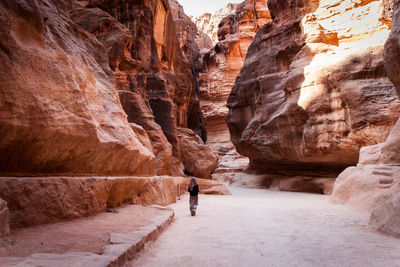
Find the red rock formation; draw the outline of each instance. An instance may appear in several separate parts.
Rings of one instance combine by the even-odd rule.
[[[176,127],[189,127],[201,135],[199,119],[201,115],[194,85],[194,78],[190,69],[191,58],[186,58],[180,49],[180,44],[177,38],[171,10],[167,1],[157,0],[132,2],[127,5],[118,0],[110,2],[93,0],[88,4],[75,6],[71,13],[76,23],[95,35],[108,49],[110,64],[117,74],[116,84],[124,109],[128,115],[129,121],[140,125],[147,131],[153,146],[153,151],[157,158],[157,174],[183,174],[180,165],[180,149],[177,141]]]
[[[182,160],[184,164],[185,169],[188,173],[197,177],[204,178],[211,178],[211,175],[218,166],[218,158],[210,148],[206,146],[199,136],[191,130],[183,128],[178,128],[178,138],[182,153]]]
[[[0,238],[7,236],[10,232],[9,225],[9,211],[7,206],[7,202],[0,198]]]
[[[72,22],[66,12],[67,8],[62,1],[46,0],[29,1],[25,0],[2,1],[0,5],[0,59],[2,63],[0,67],[0,173],[30,173],[36,175],[40,173],[56,173],[126,175],[155,175],[155,159],[153,153],[143,146],[129,125],[113,84],[114,77],[109,65],[106,49],[99,41]]]
[[[229,130],[225,122],[225,118],[228,112],[226,105],[227,100],[233,86],[236,78],[241,69],[249,47],[256,33],[260,27],[271,20],[266,0],[257,1],[251,0],[247,0],[237,6],[234,13],[222,19],[219,25],[218,37],[219,41],[214,48],[207,53],[204,58],[204,70],[199,76],[199,85],[202,111],[205,117],[205,124],[208,135],[208,144],[214,151],[218,152],[220,159],[220,164],[218,172],[230,172],[239,168],[243,169],[247,167],[248,161],[243,159],[236,151],[230,140]],[[219,17],[218,13],[212,17]]]
[[[218,37],[219,25],[222,20],[226,17],[235,14],[236,10],[239,5],[240,4],[236,4],[228,3],[226,6],[220,9],[214,13],[213,14],[207,13],[195,18],[193,18],[193,20],[199,30],[200,31],[204,33],[210,37],[213,45],[216,45],[218,42]]]
[[[400,203],[399,199],[400,193],[400,120],[394,128],[384,143],[373,146],[363,148],[360,153],[360,158],[357,167],[352,167],[345,170],[337,179],[332,197],[332,200],[337,203],[346,203],[371,213],[371,223],[379,230],[386,233],[400,237]],[[390,12],[394,4],[394,19],[391,33],[385,45],[385,65],[388,76],[395,86],[397,94],[400,98],[400,84],[399,80],[400,70],[400,49],[398,44],[400,40],[400,1],[383,1],[381,6],[382,14],[381,19],[390,25]]]
[[[268,6],[274,21],[261,27],[248,51],[245,63],[236,81],[228,101],[229,113],[227,120],[233,142],[240,153],[250,158],[252,166],[266,171],[292,176],[296,174],[320,177],[334,177],[344,168],[357,162],[359,150],[362,146],[376,144],[385,140],[397,119],[400,107],[393,86],[387,78],[383,63],[383,44],[388,35],[390,24],[379,14],[378,9],[381,1],[312,1],[268,0]]]

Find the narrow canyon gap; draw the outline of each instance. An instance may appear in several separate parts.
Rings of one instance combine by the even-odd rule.
[[[239,3],[227,3],[215,12],[193,17],[185,14],[185,7],[175,0],[0,0],[0,177],[0,266],[32,264],[48,266],[60,265],[128,266],[137,264],[148,266],[158,263],[173,265],[213,265],[210,261],[195,262],[183,250],[194,243],[176,242],[185,230],[200,243],[198,256],[213,259],[222,266],[239,266],[251,262],[256,266],[266,264],[334,265],[340,264],[393,266],[400,263],[396,251],[400,246],[400,194],[399,121],[400,51],[399,46],[400,0],[245,0]],[[52,249],[44,236],[59,233],[61,228],[76,229],[93,221],[103,231],[97,234],[95,229],[81,234],[104,243],[104,249],[77,252],[67,244],[65,252]],[[201,190],[199,214],[192,218],[188,212],[186,192],[191,175],[197,177]],[[347,246],[348,251],[339,261],[328,253],[332,247]],[[311,252],[322,248],[317,243],[327,239],[324,251],[327,260]],[[280,251],[270,252],[274,246],[282,246],[294,252],[293,257]],[[227,245],[218,231],[229,234],[236,241]],[[366,242],[383,243],[375,252]],[[140,254],[136,254],[150,241],[156,241]],[[321,229],[312,237],[307,234],[312,228]],[[167,251],[181,250],[177,258]],[[136,223],[118,223],[119,218]],[[17,247],[25,252],[13,253]],[[196,233],[207,232],[200,238]],[[219,227],[226,222],[226,230]],[[103,225],[100,218],[107,218]]]

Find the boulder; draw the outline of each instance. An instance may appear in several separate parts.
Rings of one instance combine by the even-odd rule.
[[[206,146],[199,136],[189,129],[182,128],[178,128],[178,135],[182,156],[182,161],[185,167],[186,172],[191,175],[202,178],[211,178],[211,175],[218,165],[218,158],[210,148]]]

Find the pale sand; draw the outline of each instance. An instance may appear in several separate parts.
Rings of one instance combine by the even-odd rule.
[[[182,266],[343,266],[400,266],[400,240],[377,232],[368,225],[368,218],[343,206],[329,203],[329,196],[297,193],[278,192],[256,189],[230,188],[233,196],[222,196],[200,195],[198,213],[194,218],[189,215],[188,196],[183,196],[179,202],[171,206],[176,212],[176,222],[156,241],[147,246],[129,266],[165,266],[169,267]]]

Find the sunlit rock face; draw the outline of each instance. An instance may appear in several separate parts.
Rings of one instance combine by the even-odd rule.
[[[193,19],[193,20],[197,27],[199,31],[203,32],[204,33],[210,37],[212,42],[212,45],[216,45],[218,42],[218,37],[219,25],[222,20],[226,17],[230,15],[236,14],[236,10],[239,5],[240,4],[235,4],[229,3],[224,7],[212,14],[208,13],[206,13],[198,17],[194,18]]]
[[[306,175],[320,177],[334,177],[347,166],[357,163],[360,148],[367,145],[373,145],[384,141],[397,120],[400,108],[393,85],[386,76],[383,57],[383,45],[390,32],[390,13],[381,1],[360,1],[322,0],[318,1],[268,0],[268,6],[273,21],[261,27],[248,51],[244,66],[239,74],[228,101],[229,113],[227,119],[232,140],[239,153],[249,157],[252,166],[267,172],[280,173],[284,175]]]
[[[182,152],[182,159],[183,163],[188,174],[198,177],[203,178],[211,178],[211,175],[218,166],[218,158],[216,154],[206,145],[204,143],[200,137],[190,129],[178,128],[178,136],[180,145]]]
[[[160,0],[126,2],[117,0],[113,1],[92,0],[84,3],[76,2],[74,7],[70,12],[76,23],[95,35],[107,47],[111,66],[116,73],[116,84],[123,107],[128,116],[129,121],[142,126],[147,132],[153,147],[153,151],[157,158],[157,175],[166,174],[183,175],[183,169],[180,162],[181,154],[177,137],[177,127],[189,127],[200,134],[200,127],[199,118],[201,114],[194,84],[194,79],[189,63],[191,59],[186,57],[180,48],[182,38],[178,39],[171,9],[168,1]]]
[[[259,1],[247,0],[236,7],[236,11],[232,14],[227,16],[221,20],[217,34],[219,43],[204,56],[204,70],[199,76],[199,84],[201,104],[201,109],[205,118],[205,124],[208,135],[208,144],[214,151],[218,152],[220,159],[219,171],[228,171],[231,169],[245,168],[249,162],[238,154],[230,140],[229,131],[225,122],[225,118],[228,112],[226,105],[228,97],[234,84],[236,78],[242,67],[247,51],[259,28],[270,21],[271,19],[266,0]]]
[[[156,174],[154,154],[141,143],[129,124],[122,108],[114,82],[113,72],[110,68],[106,49],[96,38],[73,23],[67,12],[68,8],[63,1],[43,0],[32,1],[28,0],[17,0],[13,1],[2,1],[0,5],[0,74],[0,174],[13,173],[35,175],[52,173],[118,175],[152,175]]]
[[[357,167],[352,167],[345,170],[337,179],[332,197],[332,200],[337,203],[347,203],[361,209],[371,212],[371,223],[378,229],[383,232],[400,237],[400,159],[399,155],[400,149],[400,122],[397,123],[384,143],[363,148],[360,153],[360,158]],[[385,45],[385,66],[388,76],[395,86],[398,96],[400,96],[400,50],[399,46],[400,38],[400,1],[385,1],[382,5],[382,9],[386,17],[390,17],[391,3],[394,2],[394,19],[390,36]]]

